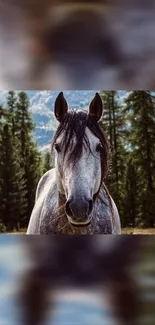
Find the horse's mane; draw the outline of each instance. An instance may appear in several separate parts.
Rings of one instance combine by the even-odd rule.
[[[88,127],[91,132],[100,140],[103,149],[100,153],[101,159],[102,181],[103,181],[107,173],[108,167],[108,143],[104,132],[93,116],[88,115],[85,111],[69,111],[63,120],[59,125],[54,135],[52,143],[52,152],[58,137],[63,133],[62,144],[61,150],[63,150],[64,157],[69,152],[67,159],[67,164],[71,164],[75,165],[81,156],[82,152],[82,147],[89,148],[91,153],[90,143],[85,131],[85,128]],[[74,136],[76,139],[75,144],[72,140]]]

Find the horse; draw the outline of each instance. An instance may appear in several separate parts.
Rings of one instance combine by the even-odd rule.
[[[52,151],[55,150],[55,168],[49,170],[41,178],[37,187],[36,193],[35,204],[30,219],[27,231],[27,234],[114,234],[121,234],[121,229],[120,218],[117,208],[104,183],[108,168],[108,143],[105,135],[100,126],[99,122],[103,112],[103,104],[100,95],[96,93],[89,106],[89,112],[70,110],[67,102],[62,92],[56,97],[54,108],[54,113],[59,124],[52,141]]]

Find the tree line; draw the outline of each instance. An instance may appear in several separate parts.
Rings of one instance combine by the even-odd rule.
[[[100,123],[108,137],[110,158],[109,161],[109,172],[106,183],[111,194],[115,201],[119,211],[123,227],[155,227],[155,100],[153,94],[149,91],[132,91],[128,93],[125,99],[120,100],[118,91],[101,91],[100,94],[104,104],[104,113]],[[19,230],[22,228],[26,228],[34,205],[35,195],[37,185],[40,178],[51,166],[51,155],[48,151],[44,156],[39,151],[37,145],[33,139],[33,133],[35,126],[29,111],[30,104],[28,96],[24,91],[17,94],[13,91],[9,91],[7,97],[7,103],[6,107],[0,105],[0,231],[6,231]]]
[[[127,97],[121,102],[117,91],[101,91],[101,95],[104,105],[104,114],[102,118],[101,125],[106,132],[109,140],[110,156],[110,172],[106,181],[111,194],[114,198],[121,217],[121,222],[123,227],[145,227],[147,228],[155,226],[155,99],[153,95],[150,91],[132,91],[128,92]]]
[[[33,131],[35,127],[29,112],[29,108],[30,104],[28,96],[25,92],[19,92],[18,95],[13,91],[8,91],[7,102],[6,107],[0,105],[0,231],[6,231],[19,230],[26,227],[34,204],[36,188],[39,180],[43,173],[47,171],[50,167],[50,153],[48,153],[43,157],[39,151],[36,144],[33,140]]]

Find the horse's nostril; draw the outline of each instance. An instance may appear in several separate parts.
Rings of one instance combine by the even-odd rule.
[[[93,207],[93,200],[89,200],[89,206],[88,215],[91,214]]]
[[[80,198],[81,199],[69,199],[66,203],[65,207],[66,213],[69,217],[74,218],[74,219],[83,221],[84,220],[91,214],[93,206],[93,202],[92,200]]]

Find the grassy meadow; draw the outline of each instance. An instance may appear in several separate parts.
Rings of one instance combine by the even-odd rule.
[[[122,228],[122,235],[155,235],[155,228],[142,229],[140,228]],[[10,232],[6,232],[2,234],[13,234],[22,235],[26,234],[26,229],[22,229],[22,230],[18,232],[16,231]]]

